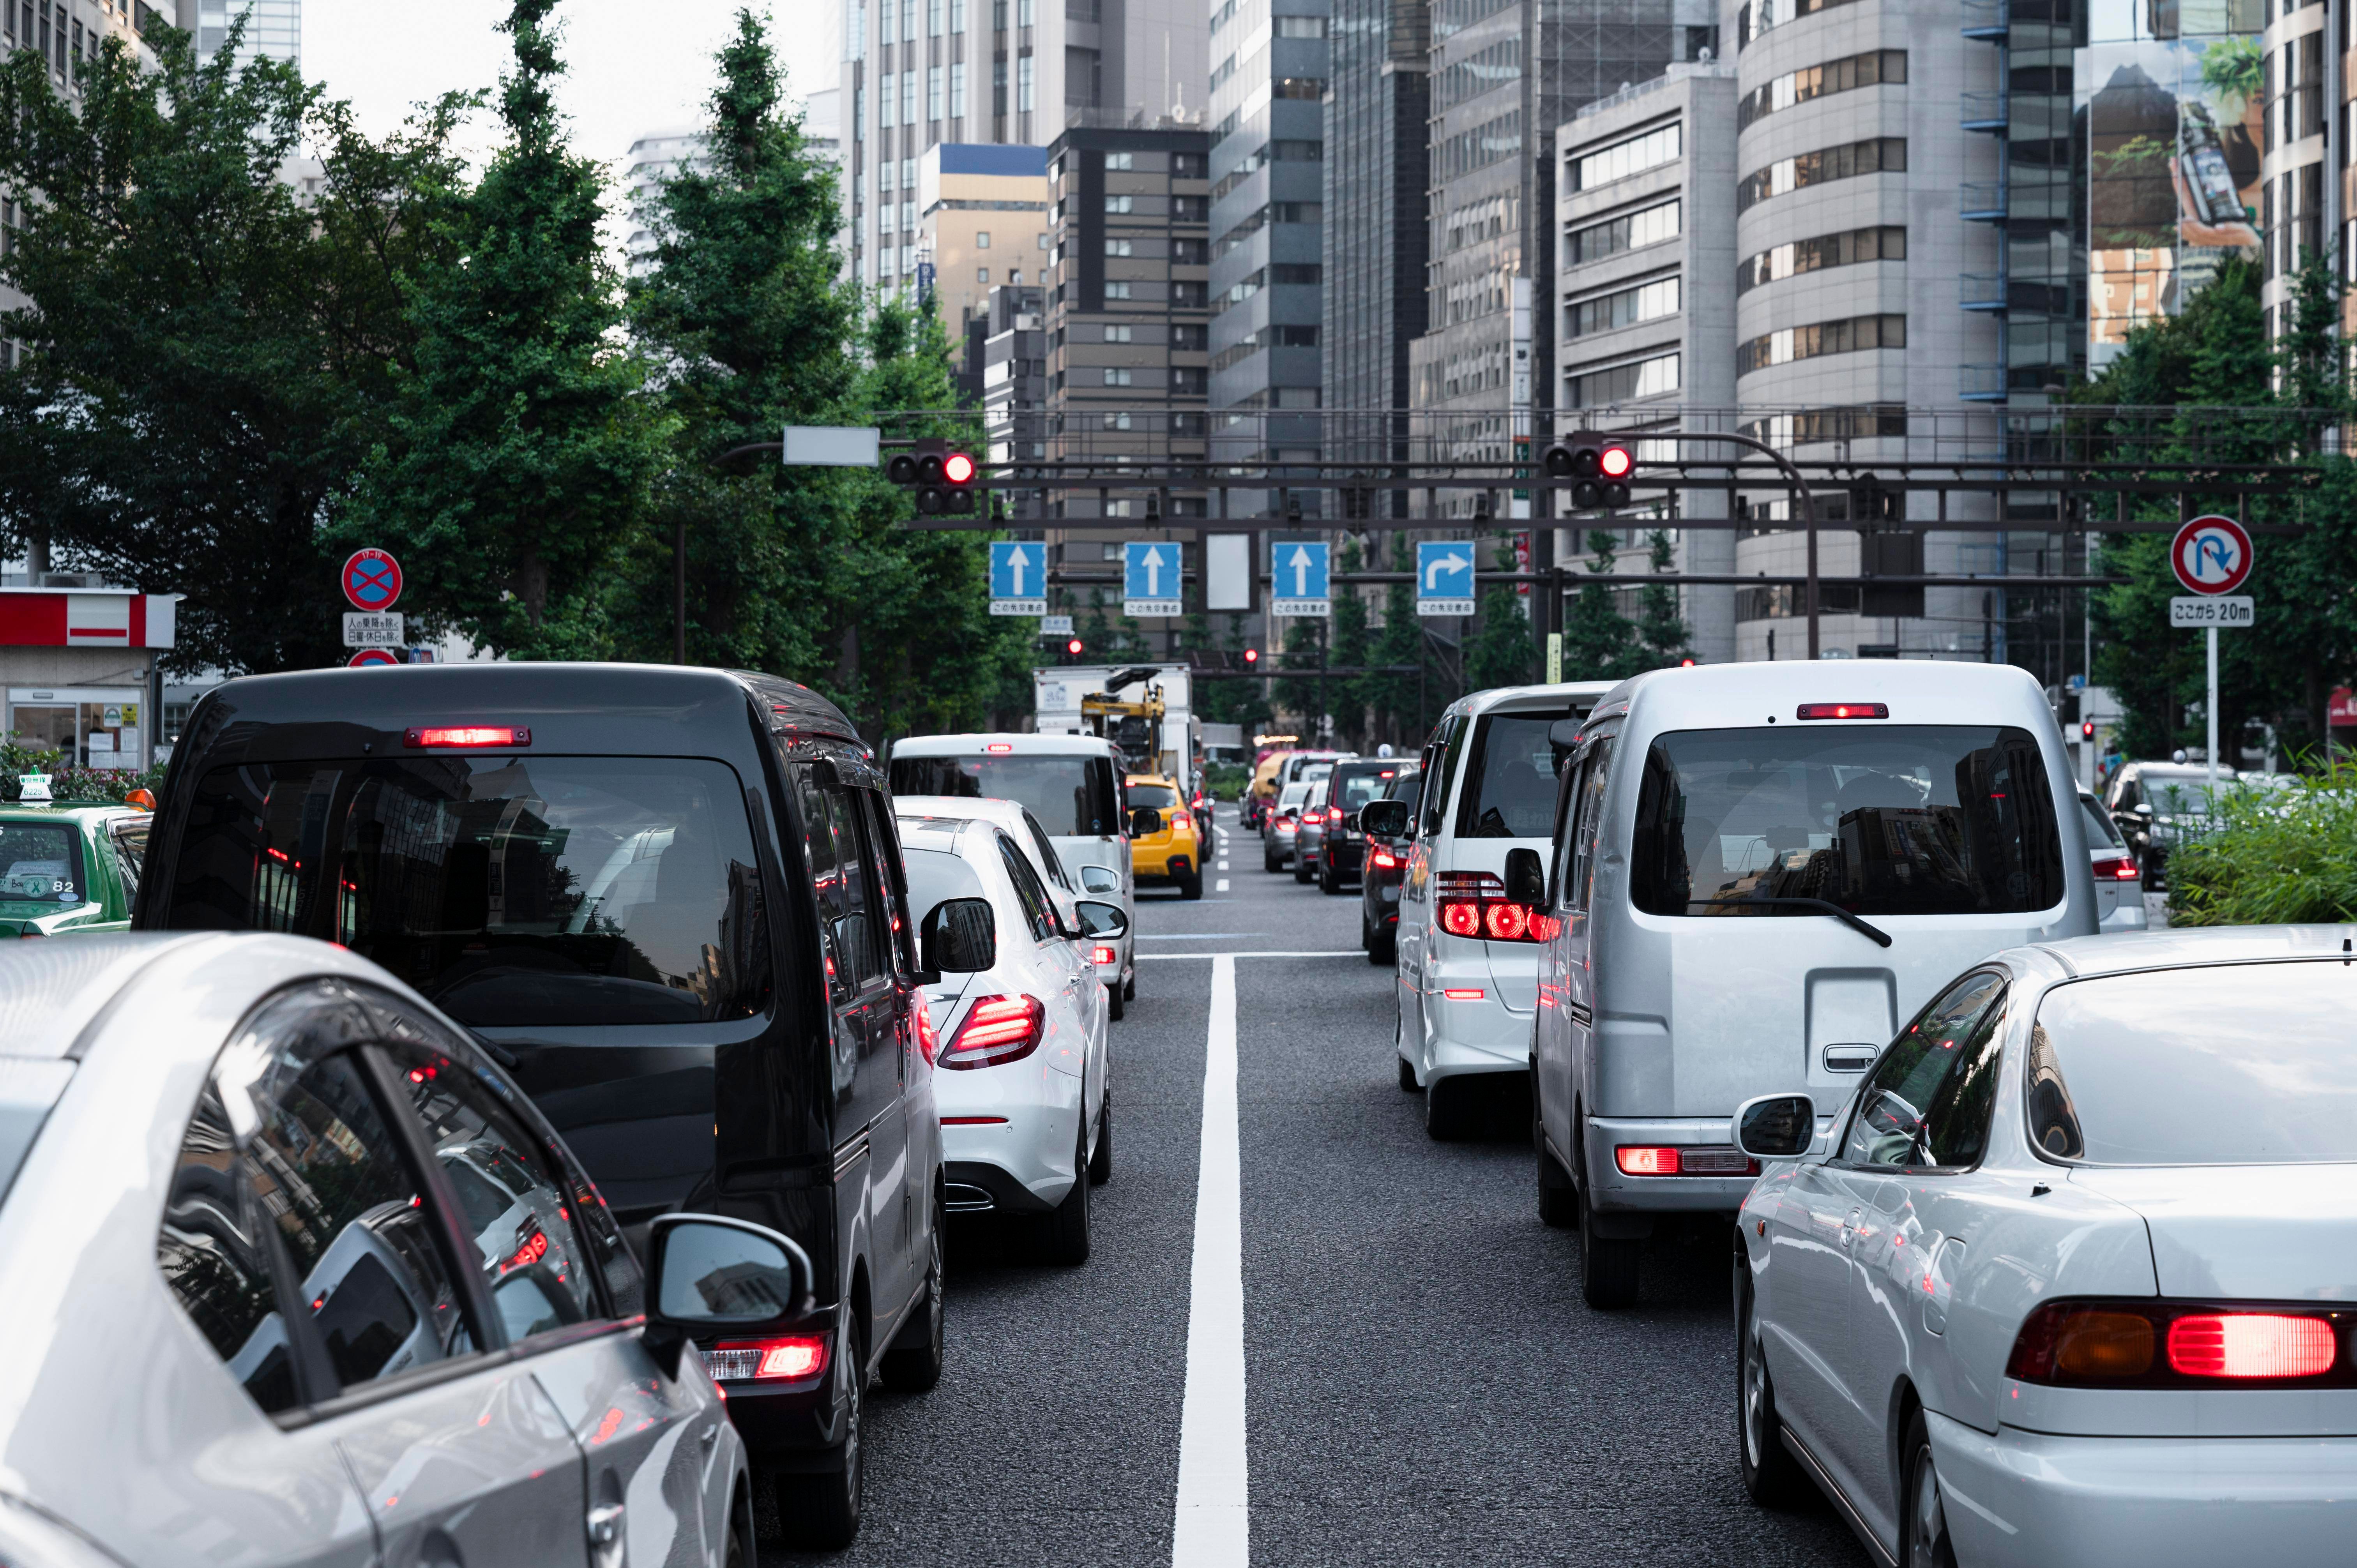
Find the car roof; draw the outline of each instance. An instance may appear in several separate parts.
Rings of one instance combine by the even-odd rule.
[[[1726,728],[1794,722],[1796,708],[1803,702],[1883,702],[1890,711],[1885,720],[1849,721],[1855,724],[2017,724],[2055,728],[2044,691],[2028,671],[2017,666],[1930,660],[1817,660],[1740,662],[1656,670],[1624,680],[1598,702],[1589,719],[1598,721],[1624,714],[1651,732],[1692,728]]]
[[[1451,705],[1470,715],[1501,709],[1543,708],[1558,706],[1581,700],[1598,701],[1614,690],[1617,683],[1609,681],[1587,681],[1499,687],[1471,693]]]
[[[892,757],[958,757],[985,753],[990,745],[1007,744],[1011,755],[1063,755],[1102,757],[1113,755],[1114,744],[1103,738],[1082,735],[1044,735],[1008,732],[941,735],[906,737],[892,743]]]
[[[959,853],[958,836],[980,820],[974,818],[955,818],[927,813],[915,815],[898,814],[897,823],[903,850],[921,849],[952,854]]]
[[[2058,963],[2069,977],[2080,978],[2188,966],[2342,958],[2357,951],[2357,924],[2189,928],[2073,938],[2013,950],[2007,955]]]
[[[102,822],[126,815],[145,817],[151,814],[138,808],[119,803],[59,801],[46,805],[27,805],[18,802],[0,804],[0,822],[34,822],[67,818],[80,822]]]
[[[1134,783],[1159,784],[1176,788],[1175,780],[1168,776],[1151,772],[1134,772],[1125,776],[1125,783]]]

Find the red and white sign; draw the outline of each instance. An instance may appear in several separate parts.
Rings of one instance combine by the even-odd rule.
[[[76,591],[0,588],[0,646],[69,647],[101,647],[123,649],[169,649],[175,645],[177,596],[145,595],[115,590]]]
[[[399,664],[403,661],[394,650],[382,648],[368,648],[356,652],[348,661],[348,667],[356,668]]]
[[[356,551],[346,562],[339,576],[342,590],[355,609],[366,612],[390,611],[398,601],[404,584],[402,570],[396,559],[382,550],[371,548]]]
[[[2332,726],[2357,725],[2357,694],[2349,688],[2336,688],[2330,695],[2328,704],[2328,725]]]
[[[2236,520],[2210,514],[2186,521],[2176,533],[2171,548],[2171,561],[2178,579],[2190,594],[2222,595],[2233,593],[2248,577],[2254,562],[2251,538]]]

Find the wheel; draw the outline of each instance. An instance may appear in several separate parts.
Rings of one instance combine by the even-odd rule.
[[[1134,972],[1125,983],[1123,993],[1125,1000],[1134,1000],[1135,993],[1135,978]]]
[[[1120,983],[1108,986],[1108,1016],[1110,1021],[1120,1021],[1125,1017],[1126,995],[1125,989]]]
[[[1097,1139],[1087,1167],[1089,1182],[1101,1186],[1111,1178],[1112,1172],[1113,1141],[1111,1130],[1111,1098],[1108,1087],[1100,1111]]]
[[[1428,1136],[1435,1141],[1458,1141],[1472,1135],[1479,1128],[1481,1119],[1473,1102],[1478,1085],[1466,1078],[1438,1079],[1426,1087],[1426,1124]]]
[[[1307,861],[1306,856],[1297,855],[1294,867],[1294,878],[1297,884],[1306,885],[1311,881],[1315,870]]]
[[[938,1192],[931,1200],[932,1219],[923,1316],[909,1324],[884,1355],[878,1372],[885,1386],[898,1392],[917,1393],[931,1391],[939,1381],[944,1362],[945,1294],[944,1240],[945,1208]]]
[[[1075,1158],[1076,1179],[1066,1198],[1049,1213],[1039,1219],[1039,1251],[1045,1262],[1069,1266],[1085,1263],[1090,1256],[1090,1196],[1092,1184],[1088,1177],[1089,1152],[1085,1145],[1085,1126],[1076,1137]]]
[[[1597,1236],[1593,1211],[1585,1205],[1580,1205],[1580,1247],[1582,1268],[1582,1296],[1588,1305],[1604,1311],[1630,1306],[1637,1300],[1641,1241],[1633,1239],[1609,1239]]]
[[[1754,1295],[1740,1238],[1736,1240],[1736,1288],[1738,1299],[1738,1452],[1742,1481],[1748,1496],[1763,1507],[1781,1509],[1802,1502],[1807,1494],[1807,1478],[1781,1438],[1781,1423],[1777,1414],[1772,1382],[1764,1361],[1753,1310]]]
[[[1414,1067],[1405,1057],[1397,1058],[1398,1074],[1398,1086],[1403,1091],[1415,1092],[1418,1088]]]
[[[1534,1072],[1533,1101],[1533,1139],[1536,1162],[1538,1212],[1544,1225],[1555,1229],[1570,1229],[1578,1224],[1578,1206],[1577,1190],[1570,1176],[1546,1146]]]
[[[1361,917],[1361,950],[1372,952],[1373,944],[1373,930],[1367,918],[1362,905]]]
[[[1282,856],[1265,847],[1264,854],[1264,868],[1265,873],[1274,874],[1280,872],[1283,868]]]
[[[1338,896],[1344,890],[1330,864],[1325,864],[1320,866],[1318,880],[1320,891],[1327,896]]]
[[[1389,965],[1396,962],[1396,930],[1387,925],[1378,929],[1369,950],[1370,962],[1379,965]]]
[[[1200,900],[1203,889],[1201,874],[1198,871],[1189,874],[1179,880],[1179,891],[1183,900]]]
[[[845,1393],[844,1438],[823,1471],[776,1476],[777,1509],[780,1531],[788,1547],[806,1551],[842,1551],[850,1545],[857,1534],[864,1492],[864,1400],[866,1375],[865,1348],[855,1325],[845,1325],[849,1352],[841,1367]]]
[[[1901,1450],[1906,1457],[1906,1505],[1900,1520],[1901,1540],[1900,1557],[1903,1568],[1955,1568],[1956,1559],[1944,1520],[1943,1500],[1924,1416],[1918,1411],[1911,1413]]]
[[[725,1562],[725,1568],[754,1568],[753,1560],[747,1542],[748,1532],[743,1524],[741,1514],[733,1514],[728,1528]]]

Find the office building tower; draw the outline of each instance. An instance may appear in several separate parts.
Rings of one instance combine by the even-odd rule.
[[[2331,189],[2327,156],[2330,124],[2328,51],[2345,58],[2350,33],[2349,5],[2330,7],[2312,3],[2272,8],[2263,38],[2262,231],[2266,258],[2263,295],[2271,337],[2282,337],[2294,325],[2290,304],[2294,277],[2306,257],[2325,255],[2335,232],[2335,199],[2344,193]],[[2341,259],[2341,277],[2351,275],[2345,247]],[[2345,146],[2340,174],[2344,182],[2350,175]]]
[[[941,144],[920,155],[917,187],[909,204],[914,220],[902,236],[912,246],[920,285],[930,284],[952,341],[955,374],[967,404],[979,401],[980,346],[987,329],[987,295],[996,285],[1039,285],[1049,252],[1047,153],[1039,147],[996,144]]]
[[[244,26],[242,48],[245,55],[273,59],[301,68],[301,0],[176,0],[177,26],[191,34],[199,56],[210,57],[226,45],[234,25],[242,19]]]
[[[1736,73],[1731,63],[1673,64],[1664,74],[1587,105],[1557,129],[1555,136],[1556,270],[1551,304],[1557,365],[1554,427],[1558,437],[1580,429],[1720,428],[1735,400],[1735,242]],[[1735,534],[1728,527],[1681,529],[1682,521],[1729,518],[1724,491],[1698,489],[1637,497],[1636,512],[1602,520],[1622,532],[1621,570],[1640,570],[1649,531],[1668,528],[1677,544],[1673,566],[1681,572],[1725,575],[1735,569]],[[1733,587],[1695,584],[1682,590],[1681,611],[1695,658],[1717,663],[1736,657]],[[1556,533],[1556,560],[1569,562],[1586,556],[1586,521]],[[1706,460],[1733,455],[1723,446],[1698,444],[1660,453]]]
[[[1425,211],[1429,113],[1430,0],[1334,0],[1329,36],[1329,89],[1325,98],[1320,349],[1328,461],[1368,462],[1409,459],[1409,346],[1427,326]],[[1384,515],[1405,515],[1406,490],[1386,491],[1380,504]]]
[[[1211,121],[1211,407],[1214,413],[1213,458],[1224,462],[1315,461],[1319,454],[1320,360],[1324,106],[1329,66],[1328,0],[1213,0],[1210,111]],[[1248,512],[1275,507],[1275,492],[1239,491],[1234,504]]]
[[[709,172],[710,165],[705,130],[683,126],[651,133],[634,140],[623,162],[623,210],[628,224],[623,246],[626,269],[635,275],[649,269],[660,239],[662,186],[664,180],[682,171]]]
[[[1046,297],[1047,457],[1104,463],[1200,464],[1204,459],[1208,306],[1205,261],[1210,137],[1196,127],[1071,129],[1048,150],[1053,237]],[[1045,498],[1054,560],[1089,564],[1092,573],[1118,558],[1122,534],[1103,529],[1206,516],[1205,492],[1151,485],[1051,490]],[[1167,647],[1179,621],[1159,617],[1144,622],[1148,637]],[[1164,530],[1194,557],[1194,533]]]
[[[1044,287],[1039,285],[996,284],[989,289],[983,319],[978,401],[984,412],[988,462],[995,467],[1046,457],[1047,372]],[[1028,518],[1041,515],[1035,506],[1020,513]]]
[[[1135,0],[845,0],[841,91],[849,269],[861,282],[890,291],[914,286],[918,262],[913,230],[920,160],[928,148],[945,144],[1010,144],[1044,148],[1070,127],[1150,126],[1200,118],[1205,71],[1203,16],[1191,5]],[[964,324],[949,321],[953,338]]]

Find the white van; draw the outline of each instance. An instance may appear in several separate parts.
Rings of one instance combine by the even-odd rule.
[[[1532,1049],[1541,1218],[1581,1228],[1586,1299],[1601,1307],[1634,1300],[1640,1244],[1664,1213],[1733,1213],[1757,1172],[1728,1142],[1729,1115],[1747,1098],[1802,1084],[1829,1112],[1847,1097],[1880,1049],[1944,982],[1999,949],[2097,931],[2091,862],[2064,742],[2041,689],[2018,667],[1922,661],[1783,661],[1659,671],[1622,682],[1580,725],[1556,801],[1550,861],[1518,854],[1505,868],[1505,899],[1546,936]]]
[[[1117,962],[1103,976],[1112,997],[1111,1017],[1120,1019],[1135,992],[1135,899],[1131,854],[1132,814],[1127,806],[1123,762],[1112,742],[1088,736],[1006,733],[915,736],[894,742],[888,775],[893,797],[942,796],[1012,800],[1024,807],[1045,828],[1066,871],[1080,883],[1081,897],[1118,903],[1128,925],[1114,941]]]
[[[1559,760],[1548,738],[1556,723],[1587,713],[1613,682],[1591,682],[1493,689],[1461,698],[1444,712],[1422,754],[1423,782],[1400,898],[1396,942],[1399,1087],[1426,1090],[1427,1131],[1437,1139],[1466,1135],[1483,1120],[1480,1077],[1526,1071],[1540,950],[1525,929],[1480,924],[1480,900],[1501,897],[1506,854],[1518,845],[1544,852],[1552,822]]]

